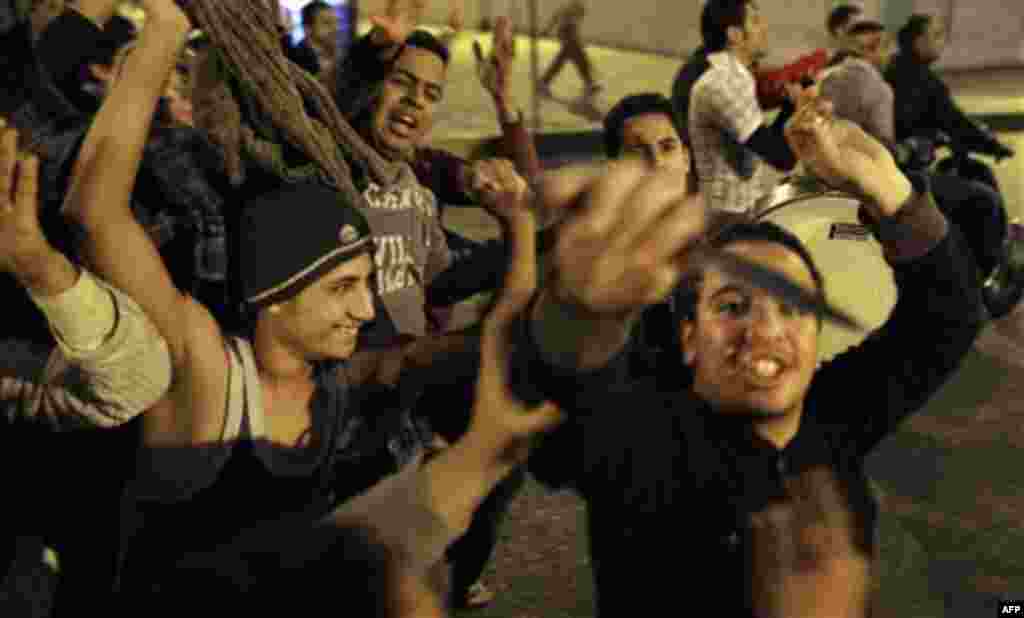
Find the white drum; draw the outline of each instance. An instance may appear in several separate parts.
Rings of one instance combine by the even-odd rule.
[[[862,342],[868,334],[882,326],[889,317],[898,296],[892,269],[885,260],[881,246],[867,227],[860,223],[857,214],[861,202],[849,194],[824,189],[805,179],[782,183],[756,206],[755,220],[773,222],[798,237],[807,248],[824,279],[826,299],[856,319],[869,330],[862,333],[848,331],[826,321],[819,338],[819,362],[828,362],[841,353]]]

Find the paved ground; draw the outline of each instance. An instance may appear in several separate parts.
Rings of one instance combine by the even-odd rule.
[[[479,84],[475,72],[472,45],[474,39],[480,40],[486,52],[490,47],[490,36],[468,31],[456,38],[452,45],[453,58],[450,67],[445,103],[439,111],[433,135],[446,138],[483,137],[499,134],[499,129],[489,97]],[[667,93],[681,60],[657,55],[627,52],[591,46],[590,52],[598,80],[605,87],[598,104],[607,108],[626,95],[651,90]],[[513,85],[515,96],[532,124],[531,40],[520,35],[517,39],[517,54],[513,72]],[[541,107],[541,128],[544,132],[595,130],[599,125],[567,111],[565,104],[545,100]],[[558,98],[575,98],[582,92],[582,82],[573,66],[568,63],[551,87]],[[539,73],[543,72],[557,52],[558,46],[555,41],[545,39],[538,41]]]

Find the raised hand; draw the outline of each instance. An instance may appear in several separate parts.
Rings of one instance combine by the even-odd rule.
[[[510,80],[509,76],[514,56],[514,38],[512,30],[511,20],[505,15],[496,20],[493,30],[493,46],[490,56],[485,58],[479,41],[474,41],[474,51],[476,58],[478,76],[484,88],[497,100],[508,100],[510,93]]]
[[[833,117],[831,103],[819,97],[815,87],[799,92],[796,111],[786,126],[785,132],[787,141],[798,159],[813,173],[832,186],[847,189],[869,199],[868,206],[876,209],[876,215],[890,215],[896,212],[913,192],[909,182],[899,169],[890,151],[854,123]]]
[[[426,0],[390,0],[386,11],[382,14],[371,15],[370,20],[380,34],[378,40],[379,44],[394,45],[401,45],[418,25],[426,6]]]
[[[510,267],[495,304],[483,323],[480,345],[480,368],[476,385],[473,417],[463,442],[473,450],[485,456],[485,465],[492,468],[500,477],[527,459],[532,437],[553,429],[564,420],[564,414],[549,401],[534,407],[523,402],[513,393],[510,360],[513,356],[514,327],[535,292],[537,284],[536,227],[531,217],[518,218],[509,236],[510,254]]]
[[[545,208],[557,210],[570,208],[570,213],[560,229],[560,235],[553,252],[553,269],[550,291],[560,302],[591,316],[623,317],[635,314],[647,306],[662,301],[675,286],[688,265],[687,252],[705,233],[708,222],[707,211],[700,196],[687,195],[685,183],[676,171],[650,172],[641,160],[630,157],[607,165],[572,167],[544,176],[540,184],[541,201]]]
[[[38,158],[20,153],[17,145],[18,131],[6,127],[6,122],[0,118],[0,269],[16,276],[30,264],[37,262],[39,258],[51,254],[53,250],[43,234],[38,217],[39,209],[38,171],[39,163]]]
[[[478,161],[467,167],[468,177],[465,184],[478,203],[496,217],[504,221],[529,211],[531,193],[527,182],[516,172],[514,164],[506,159],[486,159]]]

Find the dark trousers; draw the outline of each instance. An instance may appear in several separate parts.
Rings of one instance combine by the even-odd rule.
[[[486,567],[496,546],[501,525],[512,501],[518,494],[525,482],[526,474],[522,467],[514,471],[494,489],[477,510],[466,534],[450,546],[447,553],[451,568],[451,598],[457,603],[464,599],[470,587],[479,579]]]
[[[592,65],[583,45],[578,36],[563,36],[558,54],[541,79],[544,84],[550,84],[558,75],[566,62],[572,62],[576,67],[583,81],[588,87],[594,85]]]
[[[986,184],[947,174],[936,174],[931,177],[932,192],[938,207],[962,232],[982,277],[986,277],[1002,259],[1004,251],[1003,245],[1008,229],[1008,220],[1001,195]]]

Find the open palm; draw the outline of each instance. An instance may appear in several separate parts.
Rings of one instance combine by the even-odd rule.
[[[389,44],[402,44],[417,26],[426,7],[426,0],[391,0],[385,13],[371,16],[369,21],[381,31]]]
[[[480,42],[474,42],[474,52],[476,56],[478,75],[484,88],[495,97],[507,96],[510,83],[509,76],[514,55],[514,42],[511,21],[506,15],[496,19],[493,32],[493,46],[490,56],[485,59]]]
[[[17,151],[18,132],[5,128],[4,122],[0,119],[0,269],[7,272],[16,272],[22,259],[29,258],[47,251],[49,247],[38,221],[39,202],[38,189],[38,178],[39,162],[37,158],[23,155]]]

